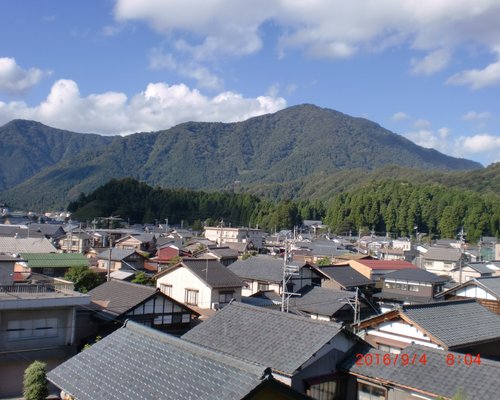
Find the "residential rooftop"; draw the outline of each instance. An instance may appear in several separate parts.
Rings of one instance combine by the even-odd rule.
[[[249,362],[259,363],[270,367],[275,371],[290,376],[323,347],[341,332],[341,326],[337,323],[314,320],[308,317],[299,316],[244,304],[236,302],[232,302],[206,321],[191,330],[181,337],[186,340],[240,358]]]
[[[263,381],[266,375],[266,367],[241,361],[133,322],[128,321],[124,326],[51,371],[47,375],[48,380],[78,400],[113,399],[142,399],[147,400],[168,399],[189,400],[242,399]]]

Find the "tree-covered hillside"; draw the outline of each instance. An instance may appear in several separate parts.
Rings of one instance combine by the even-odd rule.
[[[394,236],[410,236],[415,233],[415,229],[432,237],[454,238],[462,227],[467,231],[469,240],[476,240],[485,235],[500,237],[500,196],[490,194],[481,194],[470,191],[450,188],[436,184],[417,184],[402,182],[378,181],[357,189],[338,194],[327,201],[311,200],[293,201],[289,200],[269,201],[252,195],[229,192],[209,192],[154,188],[133,179],[128,178],[123,180],[113,180],[88,195],[81,195],[78,200],[69,205],[68,210],[74,212],[74,217],[84,221],[92,221],[95,217],[119,216],[132,222],[150,223],[167,219],[173,224],[183,222],[199,227],[206,219],[211,224],[224,220],[226,225],[260,227],[270,232],[282,229],[290,229],[307,219],[323,219],[333,233],[344,234],[366,229]]]

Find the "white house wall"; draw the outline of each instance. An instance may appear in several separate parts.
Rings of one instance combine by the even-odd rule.
[[[470,285],[462,288],[456,291],[456,296],[474,298],[492,300],[498,300],[498,299],[487,292],[483,289],[474,285]]]
[[[242,295],[245,296],[250,296],[258,292],[258,289],[259,281],[244,280],[247,285],[248,283],[248,287],[243,287],[242,291]],[[267,290],[272,290],[279,294],[281,294],[281,288],[280,284],[269,283],[269,289]],[[260,283],[266,283],[261,281]]]
[[[406,323],[397,321],[398,322],[389,322],[383,323],[377,326],[377,329],[368,329],[365,334],[377,338],[383,338],[397,341],[410,344],[413,342],[419,344],[435,348],[441,348],[440,346],[433,344],[427,336],[417,328]]]
[[[211,288],[208,286],[193,273],[188,268],[180,267],[157,279],[157,286],[159,289],[161,284],[167,285],[171,285],[172,289],[170,297],[182,303],[185,303],[185,289],[198,290],[198,302],[197,306],[201,308],[211,308]]]

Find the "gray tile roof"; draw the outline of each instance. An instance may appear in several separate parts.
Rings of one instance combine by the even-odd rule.
[[[156,288],[148,286],[115,280],[111,280],[102,284],[88,292],[91,297],[91,302],[99,308],[103,309],[108,313],[117,316],[119,316],[125,313],[150,297],[154,296],[157,292]]]
[[[448,279],[439,276],[423,269],[403,269],[405,270],[400,270],[389,273],[384,276],[385,280],[391,279],[412,281],[417,282],[435,283],[439,283],[446,282]]]
[[[282,282],[283,276],[283,269],[284,263],[283,259],[260,255],[251,257],[245,260],[239,260],[226,267],[243,279],[249,279],[268,282]]]
[[[259,307],[233,302],[222,309],[209,319],[183,335],[183,339],[242,359],[247,361],[269,366],[274,370],[285,374],[292,375],[307,361],[337,335],[341,334],[340,325],[330,322],[325,322]]]
[[[261,383],[265,367],[242,362],[235,359],[129,321],[124,327],[118,330],[54,369],[47,374],[48,379],[57,386],[79,400],[113,399],[117,400],[130,399],[156,400],[161,399],[191,400],[228,399],[241,399]]]
[[[289,306],[291,309],[295,309],[309,313],[331,317],[341,309],[345,307],[352,311],[351,306],[347,303],[346,299],[352,299],[356,296],[354,292],[317,287],[307,287],[300,291],[302,295],[298,297],[293,296],[289,301]]]
[[[17,254],[24,252],[37,253],[55,253],[57,250],[51,243],[48,239],[44,238],[22,238],[4,237],[0,237],[0,252],[4,253]]]
[[[242,280],[235,274],[216,260],[186,258],[181,262],[201,279],[213,288],[236,287],[242,287],[244,284]]]
[[[373,281],[367,278],[351,267],[349,266],[329,266],[327,267],[320,267],[321,271],[337,282],[345,288],[349,288],[373,284]]]
[[[461,253],[459,249],[450,248],[436,247],[430,247],[426,253],[424,253],[422,257],[429,260],[452,261],[457,261],[461,258]]]
[[[402,310],[406,316],[444,344],[448,348],[457,348],[465,346],[465,345],[496,340],[500,340],[500,315],[495,314],[479,304],[474,300],[447,301],[437,302],[432,304],[403,306]]]
[[[413,360],[414,354],[417,361],[424,353],[426,357],[426,364],[409,362],[405,367],[398,361],[392,364],[386,365],[381,362],[370,365],[356,365],[356,356],[351,357],[344,362],[342,367],[353,374],[363,377],[376,380],[381,384],[389,386],[397,386],[427,394],[452,398],[461,387],[464,391],[465,400],[498,400],[500,391],[500,362],[484,359],[480,359],[480,364],[465,365],[463,361],[450,366],[446,362],[447,354],[453,354],[455,360],[464,359],[464,355],[417,345],[411,345],[403,350],[403,354],[409,354],[409,360]],[[365,354],[371,354],[374,361],[378,355],[380,361],[386,353],[375,349],[366,349],[358,353]],[[390,354],[390,360],[395,361],[395,354]]]

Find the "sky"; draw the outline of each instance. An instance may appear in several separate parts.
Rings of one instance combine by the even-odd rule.
[[[162,130],[186,121],[210,121],[233,122],[280,110],[293,105],[308,103],[368,119],[425,147],[434,148],[446,154],[475,160],[486,166],[500,159],[500,0],[96,0],[1,0],[0,8],[0,126],[16,118],[35,120],[53,127],[84,133],[117,134]]]

